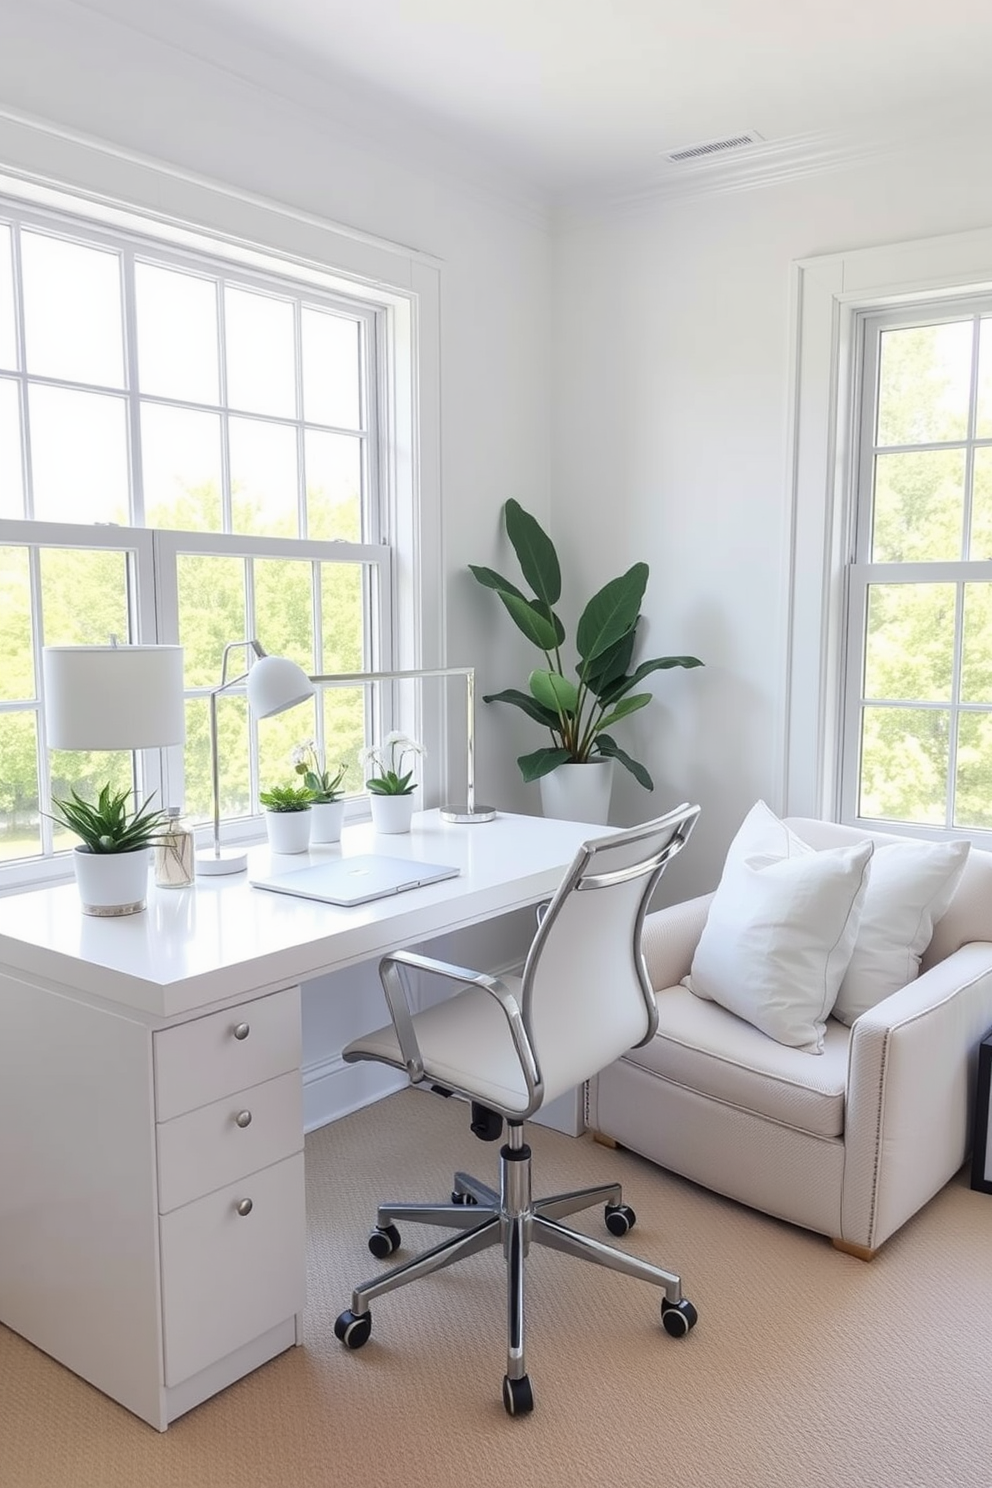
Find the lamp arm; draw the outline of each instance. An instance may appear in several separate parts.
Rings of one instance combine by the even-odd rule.
[[[466,678],[466,771],[467,779],[466,808],[464,812],[455,807],[443,808],[441,813],[447,820],[463,822],[491,821],[496,815],[494,808],[476,805],[474,760],[475,742],[475,667],[435,667],[386,671],[322,674],[311,674],[309,680],[314,683],[321,683],[338,686],[384,681],[459,676]]]
[[[267,655],[257,639],[226,643],[223,652],[220,684],[211,690],[209,696],[209,713],[213,814],[213,846],[215,859],[220,857],[220,776],[217,707],[217,697],[221,692],[244,681],[249,674],[248,669],[238,677],[227,679],[228,657],[233,650],[251,648],[257,658]]]

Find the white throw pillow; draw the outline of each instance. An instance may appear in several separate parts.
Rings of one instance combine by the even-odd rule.
[[[715,1001],[781,1043],[816,1053],[822,1052],[825,1027],[854,948],[873,848],[871,841],[815,852],[760,802],[751,810],[731,845],[685,985],[698,997]]]
[[[918,977],[921,957],[932,937],[934,924],[946,911],[963,874],[971,844],[967,842],[906,842],[875,847],[856,944],[833,1010],[833,1016],[848,1026],[862,1013]]]

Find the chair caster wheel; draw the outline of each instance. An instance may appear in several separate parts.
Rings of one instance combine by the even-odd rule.
[[[534,1400],[529,1376],[525,1374],[519,1378],[512,1379],[508,1376],[504,1376],[503,1383],[503,1402],[506,1410],[511,1416],[527,1414],[533,1410]]]
[[[372,1326],[371,1311],[356,1316],[350,1309],[339,1315],[334,1324],[335,1336],[350,1349],[357,1349],[366,1344],[370,1336]]]
[[[391,1255],[400,1247],[401,1241],[400,1233],[395,1225],[391,1224],[383,1227],[376,1227],[369,1236],[368,1247],[372,1255],[378,1259],[384,1259]]]
[[[666,1332],[673,1337],[684,1337],[695,1325],[698,1319],[698,1314],[692,1302],[683,1298],[679,1303],[671,1303],[665,1297],[661,1304],[661,1320]]]
[[[474,1195],[460,1191],[452,1190],[451,1195],[451,1201],[453,1204],[466,1205],[475,1205],[479,1202]]]
[[[606,1204],[605,1209],[605,1220],[606,1226],[610,1233],[617,1237],[622,1237],[636,1224],[636,1215],[632,1208],[625,1204]]]

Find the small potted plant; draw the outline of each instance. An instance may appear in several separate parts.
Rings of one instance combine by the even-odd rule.
[[[413,767],[405,771],[404,766],[408,757],[425,756],[425,751],[421,745],[403,733],[391,732],[381,746],[375,746],[364,751],[361,759],[368,774],[365,784],[370,796],[373,826],[376,832],[390,834],[404,833],[410,830],[416,785],[413,779]]]
[[[312,794],[306,786],[280,785],[260,792],[259,799],[264,811],[267,836],[272,851],[280,853],[297,853],[306,851],[310,841]]]
[[[127,804],[131,790],[114,791],[108,782],[100,791],[95,804],[87,801],[72,787],[68,798],[54,798],[51,819],[77,835],[82,841],[73,849],[73,863],[84,914],[105,917],[123,916],[139,912],[146,907],[149,849],[164,835],[170,821],[167,811],[153,809],[151,797],[128,817]]]
[[[341,785],[348,767],[342,762],[334,773],[328,770],[314,740],[308,739],[301,742],[293,752],[293,763],[296,774],[302,777],[304,786],[310,791],[312,800],[310,840],[314,843],[337,843],[340,839],[344,813],[344,791]]]

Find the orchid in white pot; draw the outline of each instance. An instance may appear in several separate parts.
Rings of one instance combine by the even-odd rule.
[[[413,794],[416,788],[414,777],[415,763],[407,767],[407,760],[426,757],[426,752],[421,744],[404,733],[394,731],[388,734],[382,744],[364,750],[361,757],[367,776],[365,783],[370,795],[373,824],[376,831],[393,834],[409,831],[413,812]]]
[[[344,791],[342,783],[347,770],[346,764],[340,763],[335,770],[329,769],[314,739],[310,738],[302,741],[293,751],[292,760],[295,771],[311,794],[312,802],[311,812],[312,818],[310,840],[314,843],[334,843],[339,841],[344,819]]]

